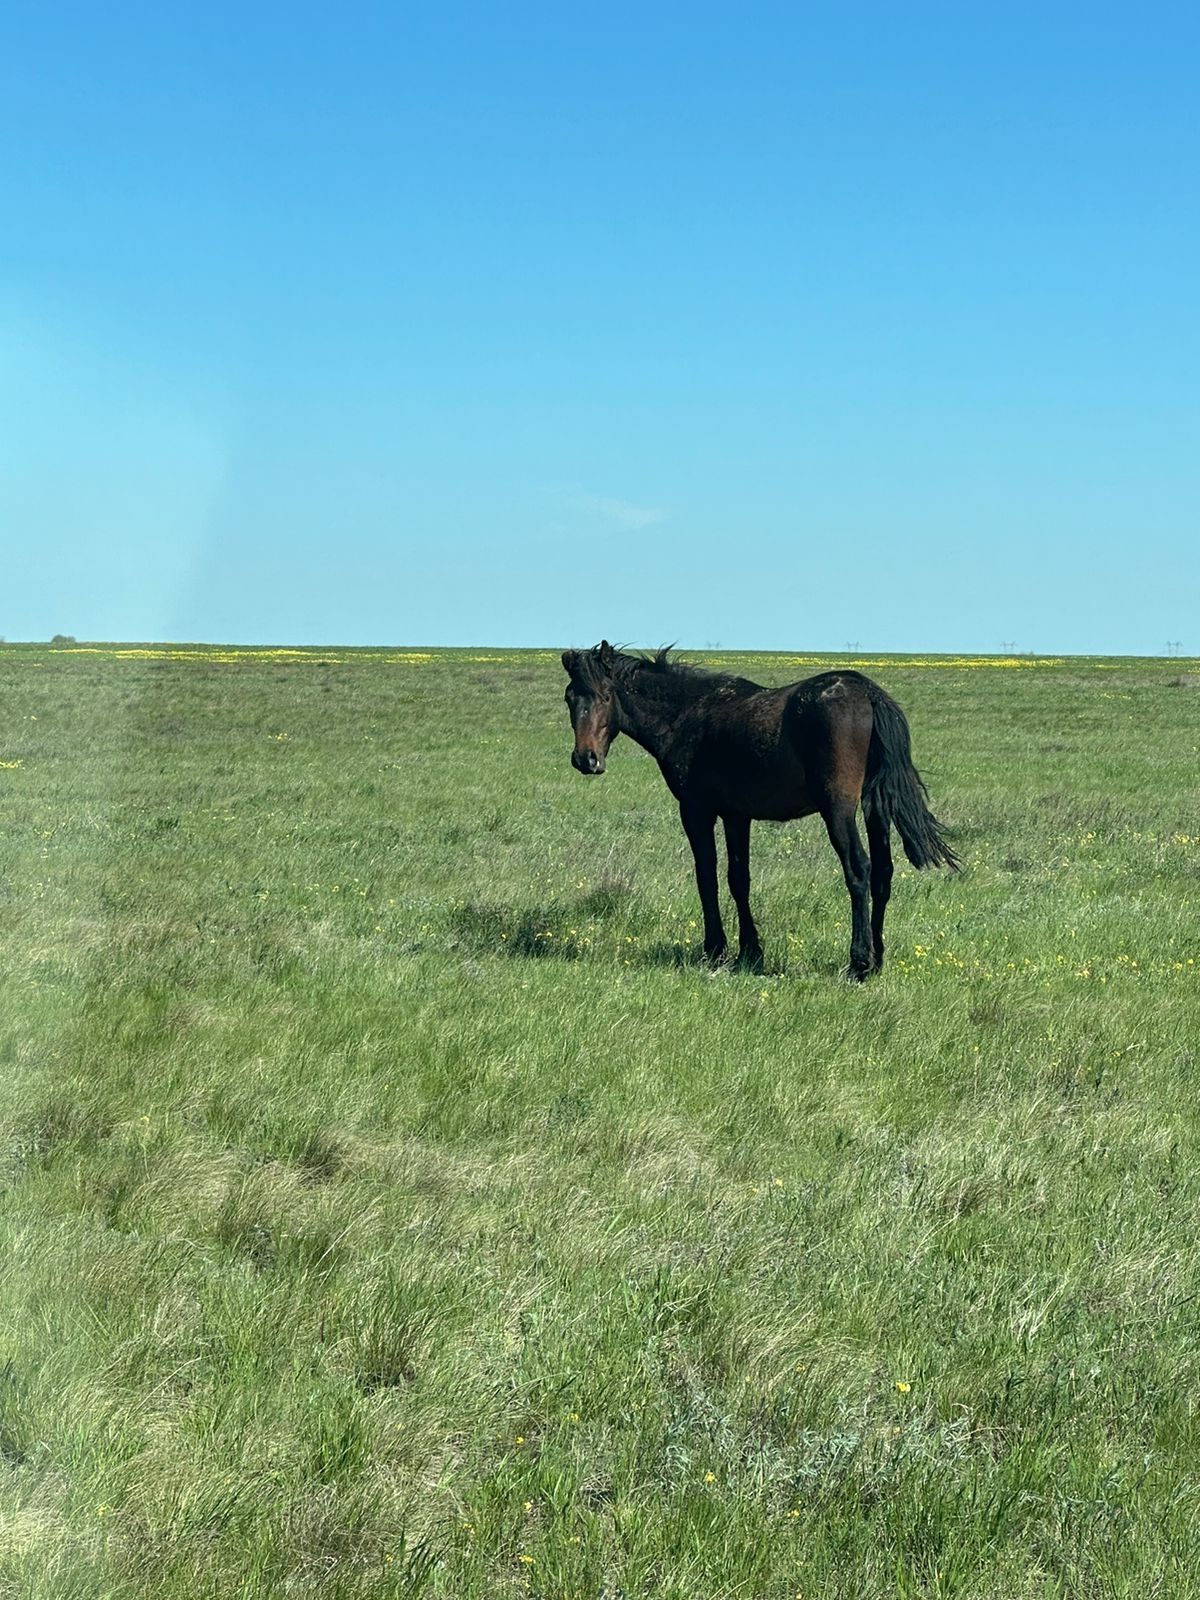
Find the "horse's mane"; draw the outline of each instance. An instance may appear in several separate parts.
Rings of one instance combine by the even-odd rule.
[[[663,678],[682,679],[698,679],[719,682],[731,678],[730,674],[711,671],[680,660],[673,654],[674,646],[665,646],[652,653],[614,649],[607,667],[601,659],[600,646],[577,653],[576,671],[581,680],[590,687],[599,689],[609,678],[621,684],[641,672],[651,673]]]

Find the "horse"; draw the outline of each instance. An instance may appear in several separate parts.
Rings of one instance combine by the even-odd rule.
[[[575,739],[571,765],[584,776],[603,775],[609,750],[620,733],[628,736],[653,755],[674,798],[692,851],[703,916],[705,958],[715,965],[726,958],[727,946],[719,905],[715,824],[721,818],[727,850],[728,882],[739,919],[739,963],[761,971],[764,954],[749,903],[751,820],[787,821],[819,812],[842,867],[852,911],[848,978],[859,983],[883,968],[884,916],[892,885],[891,828],[895,825],[908,860],[918,869],[961,866],[928,802],[927,790],[912,760],[908,721],[895,701],[876,682],[853,670],[831,670],[778,689],[684,664],[664,649],[652,656],[617,650],[606,639],[592,649],[563,651],[561,660],[569,679],[565,694]],[[855,816],[861,801],[870,855],[863,847]]]

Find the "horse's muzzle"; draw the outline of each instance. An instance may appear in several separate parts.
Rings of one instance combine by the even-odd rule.
[[[602,775],[605,769],[604,759],[594,749],[582,750],[576,749],[572,754],[572,764],[582,775]]]

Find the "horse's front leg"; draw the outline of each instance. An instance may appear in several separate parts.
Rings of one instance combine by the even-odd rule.
[[[713,962],[721,960],[726,953],[726,938],[720,914],[714,829],[716,820],[715,812],[680,804],[681,820],[694,855],[696,881],[704,919],[704,950],[706,958]]]
[[[763,953],[749,903],[750,881],[749,859],[751,823],[748,817],[727,814],[723,819],[727,851],[728,883],[737,909],[739,921],[739,963],[755,971],[762,971]]]

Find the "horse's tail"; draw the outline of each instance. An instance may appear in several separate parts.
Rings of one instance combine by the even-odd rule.
[[[943,866],[957,871],[961,862],[946,840],[942,826],[927,807],[927,789],[912,761],[909,723],[897,703],[878,685],[866,679],[873,716],[873,728],[869,748],[863,798],[864,814],[869,818],[875,814],[885,825],[894,825],[900,835],[907,858],[918,869]]]

